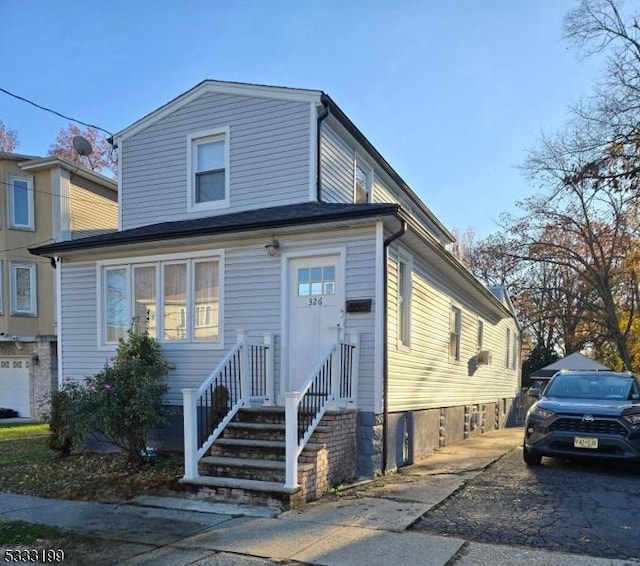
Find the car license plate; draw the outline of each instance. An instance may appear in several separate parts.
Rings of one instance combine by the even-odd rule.
[[[598,438],[588,437],[574,437],[574,447],[579,448],[598,449]]]

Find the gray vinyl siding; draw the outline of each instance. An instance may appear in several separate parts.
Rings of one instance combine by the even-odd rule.
[[[328,120],[321,123],[320,140],[321,176],[321,200],[325,202],[350,203],[354,201],[354,175],[356,159],[372,173],[371,186],[371,203],[391,203],[400,204],[404,210],[410,213],[439,239],[441,232],[422,210],[407,194],[403,189],[390,179],[388,175],[370,158],[366,158],[367,154],[361,146],[356,147],[352,139],[341,135],[338,128],[331,125]]]
[[[321,164],[322,198],[324,202],[350,203],[354,201],[354,150],[343,141],[332,127],[323,123],[321,129]]]
[[[182,404],[181,388],[197,388],[236,342],[236,330],[243,329],[251,342],[261,342],[265,332],[275,333],[275,387],[276,399],[280,389],[282,321],[281,289],[282,285],[281,257],[269,257],[264,250],[265,238],[255,238],[234,242],[221,242],[215,250],[224,250],[223,301],[222,305],[224,340],[223,348],[198,349],[188,344],[162,345],[163,355],[173,366],[169,373],[169,387],[168,402]],[[64,262],[62,273],[63,376],[81,379],[100,370],[114,351],[98,351],[97,344],[96,302],[96,267],[94,262],[72,263]],[[293,235],[277,234],[283,253],[308,252],[330,248],[346,247],[346,272],[345,299],[373,298],[375,294],[375,226],[355,229],[324,231]],[[345,332],[361,331],[360,370],[358,406],[365,410],[374,410],[374,314],[377,307],[374,303],[373,312],[362,314],[346,314]],[[183,244],[175,248],[164,247],[148,255],[182,252],[188,258],[190,249],[203,250],[202,245],[193,249]],[[125,257],[123,264],[131,259]]]
[[[515,395],[519,384],[519,369],[505,369],[505,334],[508,326],[512,333],[517,330],[512,318],[499,319],[477,308],[452,281],[448,281],[431,265],[425,264],[417,255],[413,255],[411,322],[411,344],[409,349],[397,344],[397,308],[397,253],[394,249],[388,262],[389,306],[389,411],[413,410],[489,402]],[[461,310],[461,360],[451,360],[449,353],[449,336],[451,309],[452,304]],[[474,367],[473,360],[477,354],[477,319],[484,322],[484,349],[493,352],[493,364]]]
[[[101,370],[112,354],[108,352],[97,351],[96,296],[96,267],[94,262],[68,263],[63,261],[58,267],[61,271],[61,308],[62,344],[62,378],[80,380]]]
[[[220,214],[249,209],[308,201],[310,176],[310,115],[311,107],[309,103],[214,93],[203,95],[124,141],[121,148],[122,178],[122,228],[126,229],[148,224]],[[230,127],[229,151],[230,207],[213,210],[192,212],[187,211],[187,135],[222,127]]]

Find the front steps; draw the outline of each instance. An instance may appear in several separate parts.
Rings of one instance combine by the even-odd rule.
[[[308,501],[315,500],[330,488],[329,457],[336,433],[342,434],[342,418],[337,421],[329,415],[349,414],[353,423],[353,451],[349,457],[355,458],[355,411],[327,413],[301,454],[298,461],[298,489],[285,488],[285,438],[284,409],[277,407],[241,409],[212,447],[209,454],[199,461],[199,478],[192,480],[181,480],[184,486],[198,495],[209,500],[271,506],[284,510],[299,507]]]

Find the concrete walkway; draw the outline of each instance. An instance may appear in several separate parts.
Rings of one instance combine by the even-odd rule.
[[[490,545],[406,530],[421,516],[502,456],[521,445],[522,428],[494,431],[481,437],[452,445],[397,473],[352,487],[297,510],[282,513],[266,508],[207,503],[196,499],[141,496],[126,504],[108,504],[54,500],[0,493],[0,520],[21,520],[94,534],[108,541],[111,552],[101,558],[101,563],[132,565],[236,565],[259,566],[287,561],[307,564],[373,566],[395,564],[404,566],[481,565],[521,564],[547,566],[576,565],[599,566],[632,564],[628,562],[571,555],[525,548]]]

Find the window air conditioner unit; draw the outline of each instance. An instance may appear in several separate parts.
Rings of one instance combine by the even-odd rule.
[[[492,362],[492,353],[487,350],[483,350],[478,353],[477,358],[477,363],[480,365],[490,365]]]

